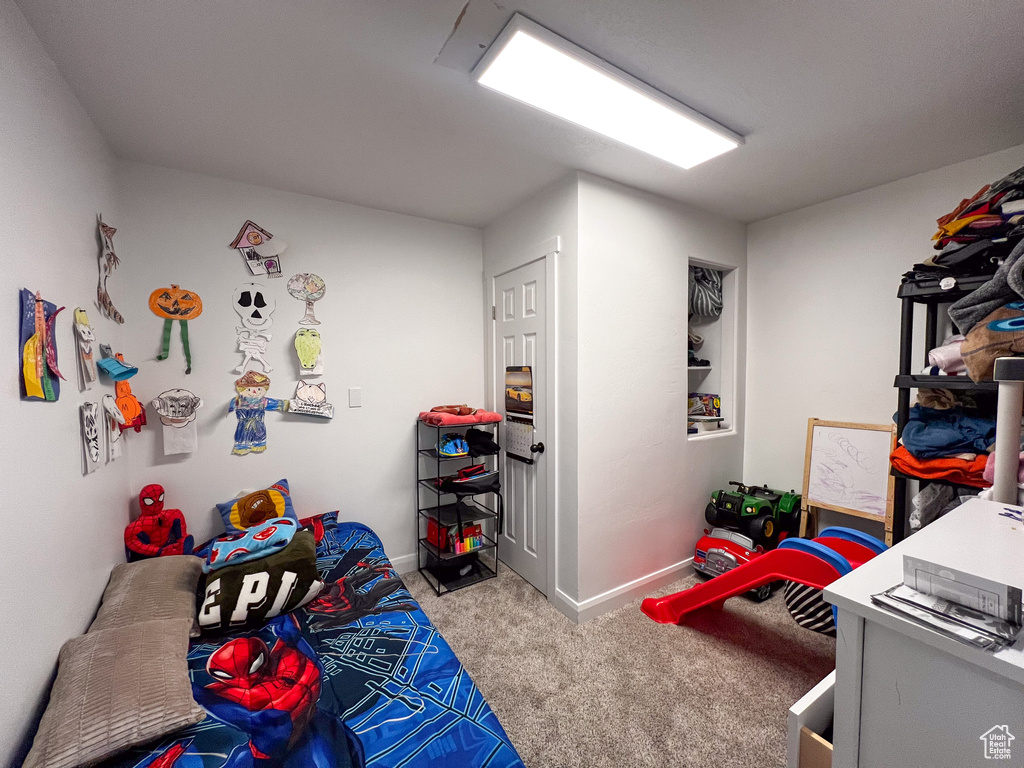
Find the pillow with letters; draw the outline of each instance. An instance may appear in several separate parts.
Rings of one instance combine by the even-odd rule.
[[[318,595],[323,586],[316,567],[314,536],[309,530],[299,530],[283,549],[263,558],[232,564],[203,575],[199,588],[199,603],[198,620],[203,633],[262,626],[267,620],[300,607]]]
[[[224,503],[217,504],[217,508],[223,520],[226,532],[231,533],[238,533],[272,519],[284,517],[299,522],[293,509],[288,482],[285,478],[267,488],[253,492]]]

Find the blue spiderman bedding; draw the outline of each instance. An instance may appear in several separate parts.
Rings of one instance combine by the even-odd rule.
[[[520,767],[524,766],[496,717],[452,651],[395,574],[378,538],[366,525],[337,522],[335,512],[313,518],[318,568],[327,585],[318,597],[299,610],[276,618],[260,629],[193,639],[188,655],[194,698],[208,711],[207,719],[145,749],[138,749],[106,764],[111,768],[311,768]]]

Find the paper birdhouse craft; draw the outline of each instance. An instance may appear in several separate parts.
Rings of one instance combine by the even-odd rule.
[[[326,383],[311,383],[300,381],[297,384],[295,398],[289,401],[288,412],[331,419],[334,414],[334,407],[326,400]]]
[[[99,277],[97,291],[97,303],[102,313],[110,319],[120,324],[125,322],[124,318],[116,308],[113,303],[107,289],[107,283],[110,276],[119,265],[120,261],[113,248],[112,238],[117,230],[105,224],[100,216],[98,220],[98,224],[101,246],[99,261]]]
[[[295,333],[294,345],[300,365],[300,376],[306,377],[323,375],[322,353],[322,342],[320,334],[315,328],[301,328]]]
[[[254,276],[266,275],[273,278],[282,276],[280,260],[280,255],[287,248],[287,244],[250,220],[247,220],[229,247],[240,252],[250,272]]]
[[[171,330],[174,320],[179,321],[182,345],[186,363],[186,375],[191,373],[191,353],[188,326],[188,321],[199,317],[203,310],[202,300],[197,293],[182,288],[172,283],[171,286],[158,288],[152,292],[149,298],[149,306],[152,312],[164,320],[161,351],[156,358],[162,360],[168,359]]]
[[[172,389],[159,394],[151,403],[159,416],[163,427],[164,455],[170,455],[194,452],[197,448],[197,434],[196,423],[197,409],[202,406],[202,400],[187,389]]]
[[[57,401],[60,394],[60,380],[64,379],[57,366],[57,353],[54,326],[57,315],[64,309],[42,299],[40,293],[22,289],[19,344],[22,367],[22,384],[21,395],[23,399],[32,400]]]

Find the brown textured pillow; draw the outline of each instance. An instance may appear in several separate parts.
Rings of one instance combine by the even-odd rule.
[[[88,632],[131,625],[142,621],[189,618],[193,623],[189,634],[194,637],[200,635],[196,615],[196,591],[202,571],[202,559],[189,555],[176,555],[153,558],[120,565],[113,569],[98,613]]]
[[[129,748],[149,742],[204,719],[206,712],[193,700],[187,660],[191,619],[176,619],[144,622],[122,627],[90,632],[65,643],[60,652],[57,677],[51,690],[49,701],[23,768],[75,768],[92,765]]]

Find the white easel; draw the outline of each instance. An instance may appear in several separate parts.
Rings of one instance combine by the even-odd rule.
[[[993,500],[1004,504],[1017,505],[1018,476],[1022,415],[1024,411],[1024,357],[1005,357],[995,360],[994,378],[998,383],[998,393]]]

